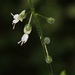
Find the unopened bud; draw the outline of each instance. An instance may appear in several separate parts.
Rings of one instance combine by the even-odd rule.
[[[52,59],[48,54],[45,60],[46,60],[46,64],[47,62],[48,64],[52,62]]]
[[[44,43],[47,44],[51,43],[50,42],[50,38],[49,37],[45,37],[44,39]]]
[[[32,28],[30,24],[27,24],[24,28],[24,33],[26,34],[30,34],[32,30]]]
[[[51,24],[53,24],[55,21],[55,19],[51,17],[49,17],[48,19],[47,17],[47,22]]]

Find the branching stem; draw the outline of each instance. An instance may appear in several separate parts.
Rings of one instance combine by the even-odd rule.
[[[45,59],[48,55],[49,56],[46,44],[44,42],[44,38],[41,27],[36,14],[35,11],[33,3],[33,0],[29,0],[30,7],[31,11],[33,14],[34,19],[37,30],[38,34],[40,38],[41,42],[44,52]],[[50,66],[48,66],[50,70],[52,70],[52,67]],[[40,16],[44,18],[46,18],[40,15],[38,16]],[[50,74],[50,71],[49,74],[51,75],[53,75],[53,73]],[[47,64],[49,65],[48,62]],[[51,65],[51,64],[50,63],[50,65]],[[52,72],[52,71],[51,71],[51,72]]]

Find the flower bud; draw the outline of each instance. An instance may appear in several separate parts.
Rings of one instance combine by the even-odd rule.
[[[48,54],[45,60],[46,60],[46,64],[47,62],[48,64],[52,62],[52,59]]]
[[[50,42],[50,38],[49,37],[45,37],[44,39],[44,43],[47,44],[51,43]]]
[[[49,24],[53,24],[55,21],[55,19],[51,17],[47,18],[47,21]]]
[[[26,34],[30,34],[32,30],[32,28],[30,24],[27,24],[24,28],[24,33]]]

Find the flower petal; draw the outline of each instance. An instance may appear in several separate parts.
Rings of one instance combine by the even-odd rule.
[[[13,16],[14,19],[18,19],[19,15],[17,14]]]
[[[19,21],[20,20],[16,19],[12,21],[14,22],[11,24],[15,24],[19,22]]]
[[[27,42],[29,35],[28,34],[24,34],[21,39],[21,42],[22,40],[25,44]]]
[[[24,34],[21,39],[18,43],[19,45],[21,42],[21,46],[25,43],[27,42],[29,35],[28,34]]]

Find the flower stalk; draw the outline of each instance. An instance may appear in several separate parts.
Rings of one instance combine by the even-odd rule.
[[[30,25],[32,17],[32,13],[31,13],[29,21],[27,25],[26,24],[23,31],[24,33],[21,39],[18,43],[19,45],[21,42],[21,46],[25,43],[26,43],[29,37],[29,33],[30,34],[32,30],[31,23]]]
[[[52,58],[50,57],[48,52],[47,47],[44,41],[44,37],[42,31],[40,24],[37,18],[37,16],[34,9],[33,0],[29,0],[30,8],[33,13],[33,15],[36,27],[38,34],[40,38],[41,43],[44,51],[45,60],[47,64],[50,64],[52,62]],[[53,73],[51,74],[53,75]]]

